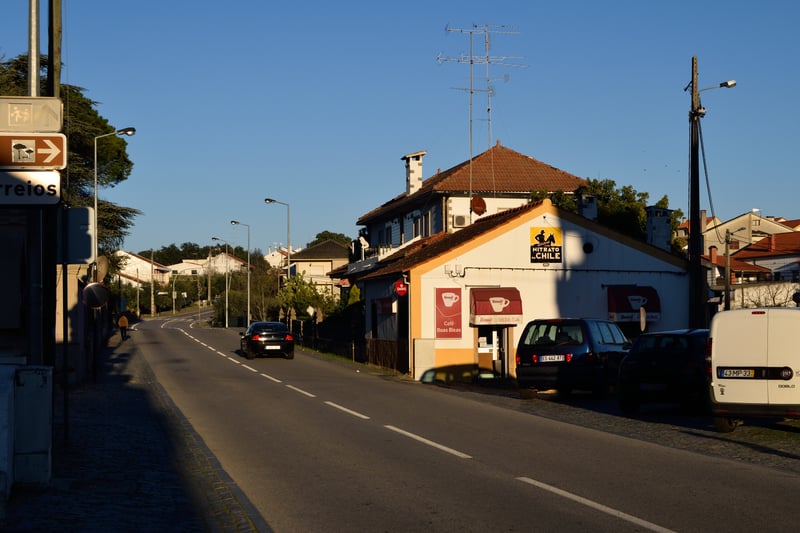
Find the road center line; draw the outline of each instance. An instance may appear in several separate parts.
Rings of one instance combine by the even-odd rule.
[[[571,493],[550,485],[525,477],[518,477],[515,479],[536,487],[602,512],[632,523],[651,531],[662,533],[674,533],[673,530],[668,529],[604,505]]]
[[[356,417],[360,418],[364,420],[369,420],[370,417],[349,409],[330,401],[324,401],[325,404],[335,408]]]
[[[271,376],[267,374],[261,373],[260,375],[274,382],[278,383],[282,383],[282,381],[281,380]]]
[[[255,373],[256,372],[258,372],[258,370],[249,366],[245,364],[242,364],[242,367],[247,369]]]
[[[317,396],[313,394],[305,391],[292,385],[286,385],[286,387],[307,396],[311,398],[315,398]]]
[[[425,444],[460,458],[467,459],[471,459],[471,456],[457,450],[453,449],[420,436],[390,425],[384,425],[385,428],[418,441]]]

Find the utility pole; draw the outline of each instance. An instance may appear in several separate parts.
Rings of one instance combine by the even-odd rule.
[[[690,124],[690,220],[689,243],[689,277],[690,287],[689,310],[689,327],[694,328],[703,328],[707,327],[706,312],[706,284],[703,278],[701,258],[703,245],[702,227],[700,217],[699,151],[699,122],[705,111],[700,104],[698,80],[698,72],[697,57],[692,57],[691,108],[689,116]]]

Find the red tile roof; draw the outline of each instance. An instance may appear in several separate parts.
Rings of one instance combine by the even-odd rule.
[[[494,147],[472,158],[471,166],[469,159],[443,172],[439,172],[423,181],[420,189],[411,195],[404,193],[359,218],[356,224],[363,225],[370,219],[384,212],[390,211],[406,201],[411,201],[416,198],[424,198],[432,194],[455,193],[470,193],[481,195],[488,195],[494,193],[524,195],[536,191],[554,192],[558,191],[573,192],[588,181],[503,146],[498,142]]]
[[[533,191],[545,190],[549,192],[560,191],[571,192],[586,184],[586,180],[503,146],[498,142],[494,147],[472,158],[471,183],[471,190],[476,193],[490,193],[494,192],[513,193],[529,193]],[[470,191],[470,164],[468,160],[458,165],[435,175],[424,182],[420,191],[431,189],[438,191]]]
[[[739,250],[733,254],[737,259],[744,260],[776,256],[796,255],[800,255],[800,232],[787,232],[770,235]]]

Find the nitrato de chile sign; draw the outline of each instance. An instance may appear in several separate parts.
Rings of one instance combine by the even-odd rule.
[[[530,227],[530,243],[531,263],[562,263],[563,240],[561,229],[553,227]]]

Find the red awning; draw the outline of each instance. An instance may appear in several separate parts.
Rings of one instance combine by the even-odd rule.
[[[494,287],[490,288],[470,288],[470,325],[516,325],[522,323],[522,303],[518,289],[511,287]]]
[[[651,286],[619,285],[608,287],[608,307],[609,319],[618,322],[638,322],[640,318],[640,308],[644,308],[647,322],[659,320],[661,315],[660,299],[656,290]]]

